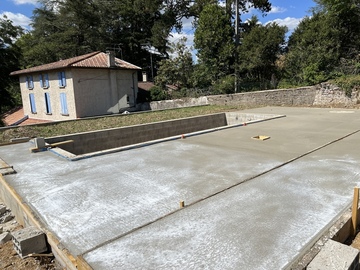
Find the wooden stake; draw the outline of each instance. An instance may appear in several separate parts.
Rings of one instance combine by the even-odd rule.
[[[184,201],[180,201],[180,208],[184,208],[185,206],[185,202]]]
[[[354,236],[356,235],[357,229],[357,224],[358,212],[359,194],[359,187],[355,187],[354,190],[354,194],[352,208],[352,230],[351,235]]]

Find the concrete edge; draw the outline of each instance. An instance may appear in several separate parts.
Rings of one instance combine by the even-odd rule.
[[[34,226],[43,231],[46,235],[47,241],[51,248],[52,252],[58,261],[69,270],[84,269],[92,269],[90,268],[77,268],[77,260],[67,249],[63,248],[60,242],[54,234],[46,229],[44,225],[37,216],[27,204],[22,200],[20,196],[16,191],[10,184],[6,182],[5,178],[0,174],[0,197],[4,202],[12,211],[18,223],[24,227],[30,226]]]
[[[351,236],[352,222],[351,203],[349,203],[347,207],[331,222],[316,236],[313,239],[307,246],[304,251],[300,253],[294,261],[287,265],[284,269],[289,270],[302,270],[306,268],[309,264],[317,255],[328,240],[333,240],[340,243],[344,244],[349,237]],[[359,224],[360,218],[358,215],[357,224]]]
[[[76,161],[80,160],[94,157],[113,153],[135,149],[144,147],[160,143],[165,142],[196,136],[221,130],[243,126],[250,125],[248,124],[253,124],[276,119],[286,117],[286,115],[269,115],[269,118],[264,119],[254,120],[238,124],[228,125],[194,132],[182,134],[178,135],[150,141],[119,147],[100,151],[79,155],[75,155],[67,151],[60,148],[53,148],[49,149],[49,151],[60,157],[70,161]]]

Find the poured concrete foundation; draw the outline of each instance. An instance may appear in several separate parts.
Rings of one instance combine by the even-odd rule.
[[[247,123],[253,123],[284,117],[284,115],[262,114],[253,114],[237,112],[222,113],[186,118],[132,126],[95,131],[48,138],[45,140],[49,144],[55,144],[70,141],[70,143],[66,143],[52,150],[56,154],[72,161],[116,152],[150,145],[156,143],[182,138],[193,136],[215,131],[226,128],[240,126]],[[40,139],[35,139],[35,143]]]
[[[339,113],[335,110],[323,109],[270,107],[250,110],[243,113],[286,115],[285,117],[213,132],[180,140],[165,142],[131,150],[70,162],[49,152],[30,153],[28,143],[0,147],[0,157],[15,169],[17,174],[5,175],[0,190],[2,196],[6,195],[3,186],[8,185],[19,197],[18,204],[30,207],[26,215],[36,216],[28,222],[37,223],[49,234],[53,234],[59,242],[53,241],[53,246],[67,252],[70,258],[66,261],[82,267],[89,266],[94,269],[275,269],[288,268],[305,253],[351,203],[352,188],[359,183],[360,168],[359,133],[360,119],[359,110],[352,113]],[[271,138],[263,141],[251,139],[258,134],[265,134]],[[179,208],[180,201],[184,201],[185,207]]]

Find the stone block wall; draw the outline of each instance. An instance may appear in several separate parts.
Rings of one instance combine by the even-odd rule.
[[[345,91],[336,86],[329,83],[323,83],[313,86],[285,89],[268,90],[231,94],[215,95],[197,98],[187,98],[175,100],[169,100],[152,102],[147,105],[145,109],[158,110],[193,106],[210,105],[236,105],[259,106],[333,106],[344,107],[353,106],[360,103],[360,92],[356,89],[353,90],[350,98],[346,95]]]
[[[316,93],[314,102],[313,106],[353,106],[359,103],[360,101],[360,94],[358,90],[357,89],[353,89],[350,96],[347,95],[344,90],[343,90],[339,87],[335,85],[327,83],[321,83],[316,89]]]

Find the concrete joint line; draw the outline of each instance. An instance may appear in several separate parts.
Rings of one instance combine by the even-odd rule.
[[[167,214],[148,222],[129,231],[117,236],[102,243],[82,253],[80,256],[84,257],[83,256],[91,252],[108,244],[128,235],[143,228],[155,223],[161,220],[182,210],[201,202],[211,198],[217,195],[229,190],[249,181],[264,175],[282,167],[310,154],[322,149],[328,146],[344,139],[358,133],[360,129],[353,132],[346,134],[346,135],[334,140],[298,156],[289,160],[270,169],[251,177],[240,182],[234,184],[210,195],[188,204],[184,208],[180,208],[176,210],[172,211]]]

